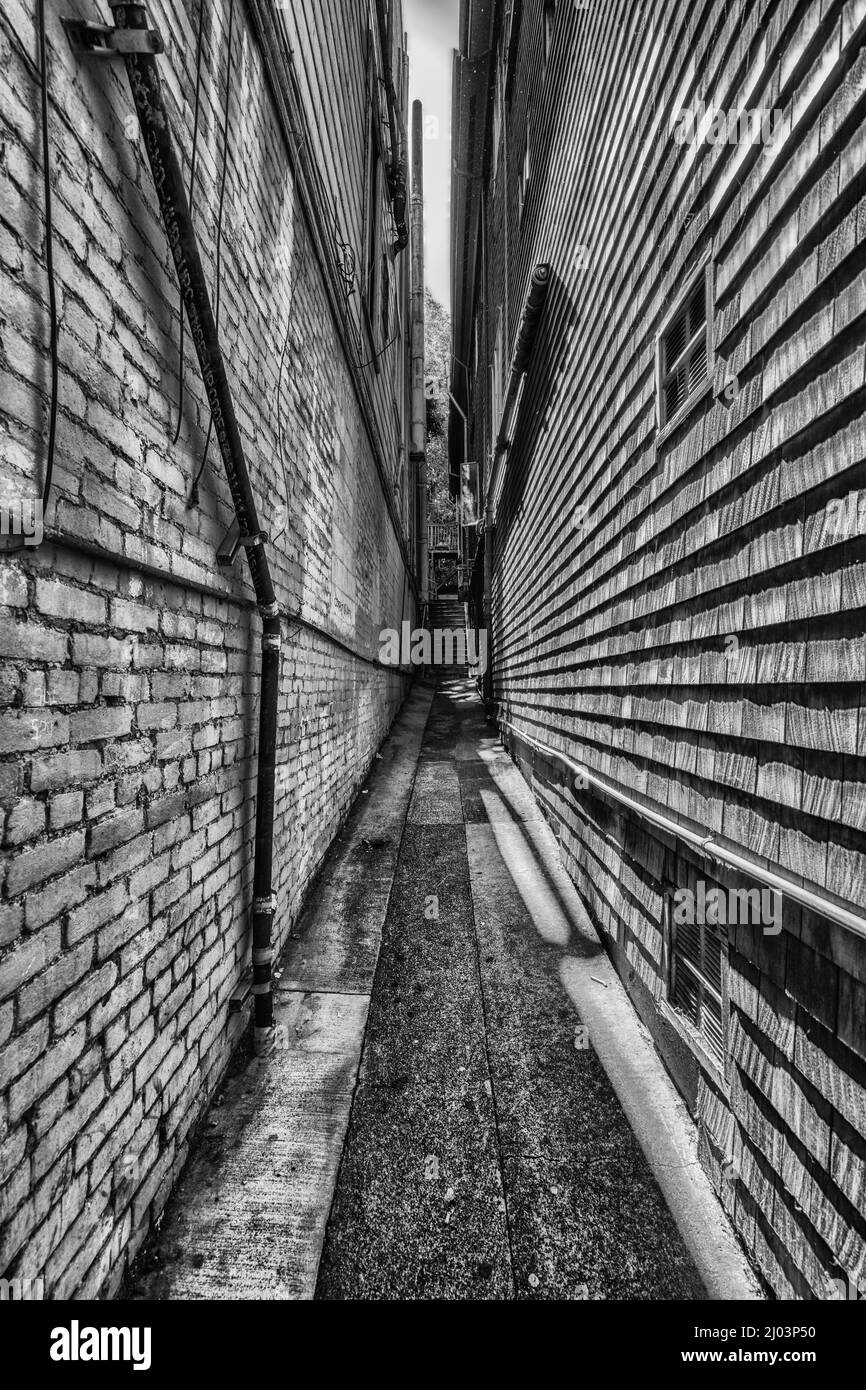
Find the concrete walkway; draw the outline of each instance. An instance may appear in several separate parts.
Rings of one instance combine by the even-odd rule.
[[[265,1062],[249,1061],[236,1071],[165,1218],[158,1251],[137,1285],[138,1297],[391,1298],[756,1298],[758,1289],[699,1164],[691,1122],[611,966],[558,859],[556,842],[521,777],[488,728],[470,683],[451,679],[437,690],[417,685],[337,845],[283,963],[277,1013],[290,1044]]]
[[[268,1059],[238,1058],[217,1102],[211,1108],[200,1139],[164,1215],[158,1240],[142,1253],[134,1273],[131,1297],[143,1299],[311,1299],[354,1091],[383,927],[433,689],[415,684],[344,827],[331,848],[309,902],[276,970],[275,1014],[280,1045]]]

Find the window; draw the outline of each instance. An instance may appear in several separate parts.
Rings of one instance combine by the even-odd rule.
[[[545,0],[543,21],[544,39],[544,62],[546,67],[549,59],[552,47],[556,13],[556,0]]]
[[[726,1054],[727,978],[728,941],[725,927],[710,921],[678,921],[672,898],[668,894],[666,901],[669,918],[670,956],[670,979],[669,1000],[675,1012],[684,1018],[701,1040],[706,1050],[724,1071]]]
[[[503,79],[501,67],[497,63],[496,74],[494,81],[493,116],[492,147],[492,176],[494,183],[497,175],[500,148],[502,137],[503,113]]]
[[[503,370],[504,366],[504,336],[502,307],[499,308],[494,343],[493,363],[491,367],[491,412],[494,429],[498,431],[500,424],[500,418],[503,406],[504,386]]]
[[[376,107],[374,102],[368,138],[369,142],[367,179],[367,197],[368,201],[365,258],[365,302],[370,323],[375,323],[376,315],[379,257],[379,236],[381,193],[380,173],[381,169]]]
[[[684,407],[702,393],[710,379],[710,268],[704,267],[689,283],[672,314],[668,316],[657,343],[657,411],[659,428],[663,428],[684,411]]]
[[[389,260],[386,253],[382,253],[381,260],[381,329],[383,345],[390,341],[391,331],[390,309],[391,305],[391,281]]]
[[[501,54],[504,100],[506,104],[510,103],[514,81],[518,43],[520,31],[522,11],[522,4],[515,4],[515,0],[505,0],[502,28]]]
[[[519,172],[518,187],[518,212],[519,220],[522,221],[528,194],[531,172],[531,161],[529,131],[529,112],[527,108],[524,138],[524,150]]]

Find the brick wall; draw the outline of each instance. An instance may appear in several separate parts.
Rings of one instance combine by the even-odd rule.
[[[508,738],[560,840],[565,861],[699,1124],[703,1159],[751,1256],[778,1297],[838,1297],[836,1279],[866,1286],[866,618],[864,606],[866,251],[864,144],[866,140],[866,7],[862,1],[557,5],[546,56],[542,0],[515,5],[502,141],[493,177],[493,83],[506,6],[473,8],[460,168],[479,168],[483,195],[457,222],[458,282],[476,291],[457,305],[456,355],[471,364],[476,315],[480,350],[471,389],[473,455],[488,467],[499,422],[488,381],[499,310],[511,349],[532,266],[549,261],[554,277],[519,413],[494,535],[493,646],[495,699],[516,729],[573,758],[618,795],[571,789],[560,766]],[[736,925],[728,931],[724,1058],[716,1065],[671,1004],[666,894],[686,885],[754,886],[623,807],[623,795],[703,838],[714,838],[860,915],[850,930],[785,900],[779,936]],[[656,419],[656,339],[686,280],[709,257],[714,311],[709,389],[667,433]],[[672,137],[674,111],[699,102],[780,112],[779,137],[773,144],[678,145]],[[529,185],[522,219],[517,206],[528,130]]]
[[[4,832],[0,916],[0,1273],[45,1278],[47,1297],[93,1296],[114,1290],[182,1168],[196,1121],[215,1090],[246,1021],[227,1006],[249,958],[260,625],[242,559],[226,571],[215,556],[233,513],[214,443],[193,504],[190,485],[202,462],[208,414],[187,336],[184,410],[177,444],[179,298],[121,63],[79,63],[48,6],[56,270],[60,320],[60,404],[55,482],[43,544],[0,559],[0,823]],[[406,676],[377,664],[378,631],[412,616],[413,592],[395,519],[408,517],[408,481],[399,475],[399,421],[406,417],[405,333],[384,352],[374,324],[355,334],[328,297],[334,268],[323,263],[251,17],[253,6],[234,5],[228,154],[221,266],[221,339],[283,613],[276,823],[277,946],[285,942],[308,886],[406,692]],[[11,0],[0,19],[0,477],[4,499],[39,495],[45,456],[47,303],[33,3]],[[343,132],[329,177],[343,197],[343,238],[361,250],[365,209],[366,68],[341,85],[329,76],[350,23],[366,33],[367,7],[320,10],[307,99]],[[230,3],[206,4],[194,217],[213,286]],[[198,5],[166,0],[149,7],[168,49],[160,64],[187,173],[192,139]],[[391,290],[406,327],[404,270],[393,266]],[[382,236],[393,235],[385,197],[377,213]],[[373,368],[351,365],[380,352]]]

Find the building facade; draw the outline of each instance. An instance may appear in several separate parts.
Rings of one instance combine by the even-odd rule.
[[[182,350],[178,284],[122,58],[82,57],[49,6],[42,73],[36,0],[21,0],[0,15],[0,470],[4,523],[0,569],[0,789],[4,843],[0,913],[0,1275],[43,1280],[47,1298],[111,1294],[159,1213],[187,1155],[192,1132],[249,1020],[249,1004],[231,1012],[249,970],[261,628],[242,550],[232,563],[220,559],[234,511],[188,325]],[[158,65],[183,171],[282,618],[274,837],[275,949],[287,939],[313,877],[406,693],[410,673],[379,663],[379,632],[415,618],[415,481],[407,444],[410,397],[406,166],[407,70],[399,0],[335,0],[289,8],[269,0],[153,0],[146,16],[165,44]],[[56,446],[42,526],[22,524],[44,489],[51,404],[51,293],[58,321]],[[48,237],[40,104],[45,76],[52,226]]]
[[[701,1158],[754,1264],[778,1298],[835,1298],[866,1288],[866,675],[866,5],[861,0],[575,4],[570,0],[466,0],[454,68],[452,492],[478,470],[477,552],[469,589],[491,644],[490,712],[559,838],[565,864],[698,1125]]]

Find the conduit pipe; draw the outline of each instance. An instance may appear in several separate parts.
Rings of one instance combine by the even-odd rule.
[[[124,59],[166,232],[181,287],[191,337],[195,347],[212,416],[214,431],[223,460],[262,625],[261,678],[252,924],[253,930],[253,984],[256,1052],[263,1054],[273,1046],[272,925],[276,905],[272,884],[275,764],[281,633],[280,613],[269,569],[265,547],[210,300],[164,98],[155,56],[145,52],[124,52]],[[146,9],[142,4],[111,3],[117,29],[147,29]]]
[[[383,70],[383,78],[386,94],[391,151],[391,158],[388,170],[388,186],[397,232],[397,239],[393,247],[394,255],[398,254],[408,246],[410,237],[407,215],[407,141],[405,127],[393,78],[387,0],[376,0],[376,9]]]
[[[499,726],[550,760],[566,768],[603,796],[630,810],[657,829],[688,844],[704,857],[712,859],[759,882],[811,911],[866,939],[866,917],[848,909],[818,889],[797,882],[716,840],[707,828],[688,825],[650,807],[624,792],[613,782],[578,763],[562,752],[547,745],[505,720],[498,720]]]

